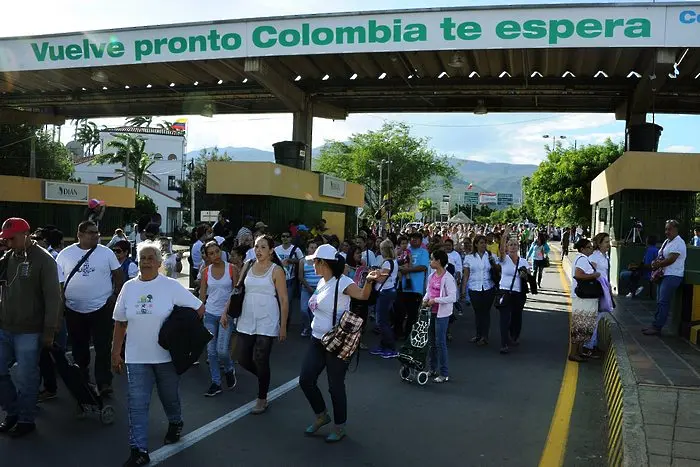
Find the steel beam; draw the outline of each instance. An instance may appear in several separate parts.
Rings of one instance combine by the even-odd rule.
[[[64,124],[66,119],[64,116],[57,115],[40,112],[34,112],[11,109],[0,109],[0,123],[7,124],[27,124],[40,126],[43,125],[55,125],[59,126]]]

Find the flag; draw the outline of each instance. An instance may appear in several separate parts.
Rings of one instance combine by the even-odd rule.
[[[470,183],[467,188],[467,190],[471,190],[473,188],[473,184],[471,183]]]
[[[184,118],[176,120],[171,127],[173,131],[178,131],[185,132],[186,130],[187,123],[187,119]]]

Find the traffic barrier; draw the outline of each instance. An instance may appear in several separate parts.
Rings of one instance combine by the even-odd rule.
[[[615,343],[612,338],[611,333],[611,328],[613,325],[609,319],[604,318],[601,321],[598,329],[600,338],[599,342],[603,343],[605,350],[603,366],[603,378],[605,398],[608,417],[608,443],[607,447],[608,465],[611,467],[618,467],[622,465],[623,452],[622,445],[623,388],[622,381],[620,375],[615,349]]]

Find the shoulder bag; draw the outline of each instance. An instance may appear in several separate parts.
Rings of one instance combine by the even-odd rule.
[[[249,260],[244,266],[239,279],[237,283],[234,287],[229,302],[229,306],[227,310],[227,315],[231,318],[236,319],[240,317],[242,313],[243,304],[245,292],[245,278],[255,262],[255,260]]]
[[[584,299],[598,299],[603,296],[603,289],[600,283],[597,279],[579,280],[577,278],[577,286],[574,291],[577,297]],[[576,263],[578,260],[574,263],[574,274],[575,276]],[[589,260],[587,259],[592,268],[593,267]]]
[[[327,351],[335,355],[342,360],[349,361],[356,352],[359,346],[363,325],[363,319],[355,313],[349,310],[343,313],[339,322],[337,318],[337,311],[340,279],[336,279],[332,322],[334,327],[324,335],[321,340],[322,344]]]
[[[80,268],[87,260],[92,253],[96,250],[97,246],[95,246],[88,251],[78,262],[67,277],[64,283],[63,289],[64,293],[63,292],[64,306],[65,304],[65,296],[66,296],[65,292],[69,283],[74,276]]]
[[[519,263],[519,258],[515,265],[515,269],[512,281],[510,287],[508,291],[502,290],[498,290],[495,301],[495,307],[499,309],[506,308],[510,305],[514,295],[513,290],[514,285],[516,277],[519,275],[517,267]]]
[[[385,281],[380,285],[379,289],[375,289],[372,285],[372,290],[370,296],[367,301],[370,306],[376,304],[379,295],[381,291],[386,283],[386,281],[390,279],[394,269],[394,264],[395,260],[386,260],[390,262],[390,270],[389,275]]]
[[[502,271],[501,265],[496,262],[491,252],[487,250],[490,266],[490,272],[489,270],[490,277],[496,288],[498,288],[501,279]]]

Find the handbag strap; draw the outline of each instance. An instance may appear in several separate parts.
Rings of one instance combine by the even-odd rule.
[[[390,278],[393,273],[394,267],[394,260],[385,260],[388,261],[390,264],[390,268],[389,277],[383,282],[381,284],[377,292],[381,292],[381,291],[386,283],[386,281]]]
[[[238,287],[242,284],[244,283],[245,278],[246,278],[249,271],[252,267],[256,260],[252,259],[245,263],[243,272],[236,285]]]
[[[339,289],[339,278],[336,278],[336,282],[334,298],[333,319],[333,326],[336,326],[337,316],[338,295]]]
[[[519,255],[514,265],[514,273],[512,281],[510,287],[509,291],[512,292],[514,287],[515,279],[518,273],[518,267],[520,259]]]
[[[67,286],[71,280],[80,268],[87,260],[92,253],[96,250],[97,246],[92,248],[80,259],[71,272],[64,283],[63,289],[66,290]]]

